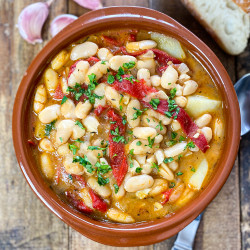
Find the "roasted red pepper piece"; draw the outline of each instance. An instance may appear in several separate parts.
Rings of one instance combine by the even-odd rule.
[[[101,212],[106,212],[108,208],[106,203],[96,194],[95,193],[92,189],[89,189],[89,193],[91,197],[92,201],[92,204],[93,208]]]
[[[87,59],[85,60],[88,61],[90,65],[91,66],[92,66],[96,63],[100,61],[101,60],[96,57],[90,57]]]
[[[79,182],[79,184],[81,185],[81,189],[82,188],[86,187],[86,184],[85,180],[83,176],[71,174],[74,180]]]
[[[167,69],[169,65],[164,66],[158,67],[157,71],[158,71],[159,74],[161,74]]]
[[[164,200],[160,203],[163,205],[167,202],[168,202],[171,194],[173,190],[172,188],[170,189],[169,189],[163,193]]]
[[[90,213],[94,211],[93,210],[85,205],[85,204],[82,200],[78,199],[78,198],[74,193],[70,191],[66,191],[65,194],[69,201],[78,211],[86,213]]]
[[[113,45],[119,47],[120,46],[120,42],[119,42],[114,38],[108,36],[102,35],[102,37],[104,41],[104,43],[106,43],[108,45]]]
[[[99,106],[95,108],[94,112],[96,116],[100,116],[105,110],[109,108],[109,106],[108,105],[104,106],[100,105]]]
[[[64,96],[64,94],[61,87],[61,84],[59,83],[56,88],[54,93],[53,96],[54,99],[62,99]]]
[[[119,135],[121,136],[125,136],[125,132],[126,130],[125,126],[122,122],[122,118],[119,114],[115,113],[114,109],[110,109],[107,114],[109,118],[112,122],[116,122],[110,125],[109,140],[109,147],[110,161],[112,169],[113,174],[118,186],[120,186],[127,172],[128,168],[128,166],[125,151],[125,147],[124,143],[120,142],[116,142],[112,139],[116,136],[111,134],[111,131],[115,131],[116,128],[120,129],[119,130]]]
[[[28,139],[27,141],[30,145],[35,146],[36,146],[36,144],[32,139]]]
[[[161,66],[166,66],[169,61],[171,61],[175,64],[180,64],[181,62],[180,60],[169,55],[165,52],[161,50],[157,49],[151,49],[154,53],[155,54],[155,58],[158,62],[160,65]]]
[[[121,82],[116,80],[113,84],[113,86],[117,91],[124,92],[141,100],[148,94],[153,92],[157,92],[157,90],[153,88],[146,85],[145,86],[145,81],[142,79],[138,82],[134,80],[132,84],[129,80],[123,79],[131,76],[129,75],[124,75],[122,76],[123,80]]]
[[[157,90],[144,84],[143,80],[138,82],[137,81],[133,81],[133,85],[129,80],[123,79],[129,77],[128,75],[124,75],[122,76],[123,80],[121,82],[117,81],[114,82],[113,87],[117,90],[121,92],[124,92],[131,95],[132,96],[138,98],[145,106],[150,108],[154,110],[150,103],[148,102],[143,101],[143,98],[147,95],[153,92],[157,92]],[[185,111],[185,110],[179,107],[178,106],[179,113],[173,112],[172,118],[176,116],[176,119],[180,124],[183,130],[188,137],[199,147],[201,151],[205,153],[209,146],[204,135],[201,133],[198,138],[193,138],[193,137],[198,131],[198,126],[196,125]],[[168,106],[169,108],[169,104],[167,100],[160,100],[160,102],[158,106],[156,111],[160,113],[165,115],[168,110],[169,112]]]

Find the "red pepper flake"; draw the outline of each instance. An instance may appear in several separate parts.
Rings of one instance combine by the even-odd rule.
[[[106,212],[108,208],[106,203],[96,194],[95,193],[92,189],[89,189],[89,193],[91,197],[92,201],[92,204],[93,208],[101,212]]]
[[[28,139],[27,142],[32,146],[36,146],[36,144],[32,139]]]
[[[69,201],[72,205],[74,207],[79,211],[81,212],[88,213],[92,213],[93,211],[93,210],[85,205],[85,203],[72,192],[70,191],[66,191],[65,194]]]
[[[163,205],[167,202],[168,202],[171,194],[173,190],[173,188],[169,189],[163,193],[164,200],[160,203]]]
[[[120,186],[127,172],[128,168],[128,166],[125,151],[125,147],[124,143],[120,142],[115,142],[113,139],[115,136],[111,134],[111,131],[115,131],[115,129],[119,128],[119,135],[121,136],[125,136],[126,127],[125,126],[122,121],[122,117],[119,114],[115,113],[114,109],[110,109],[107,114],[110,119],[111,119],[112,123],[110,126],[109,141],[109,149],[110,161],[112,169],[113,174],[118,186]]]

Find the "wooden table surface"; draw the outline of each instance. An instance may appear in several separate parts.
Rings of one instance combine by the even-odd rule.
[[[80,7],[71,0],[55,0],[51,7],[49,17],[43,30],[44,43],[33,46],[27,43],[21,38],[15,26],[20,12],[27,5],[38,1],[30,0],[0,0],[0,134],[1,141],[0,156],[0,249],[89,249],[114,250],[119,248],[105,246],[88,239],[69,227],[47,209],[35,196],[26,182],[17,164],[12,142],[11,121],[13,103],[20,80],[31,61],[47,42],[51,38],[48,31],[50,21],[59,14],[70,13],[79,16],[89,11]],[[241,140],[240,150],[230,177],[221,191],[211,204],[207,208],[199,228],[195,243],[195,249],[230,249],[234,250],[243,249],[250,249],[250,137],[250,133]],[[212,49],[222,62],[227,70],[233,82],[237,80],[246,73],[250,71],[250,47],[239,56],[235,57],[225,54],[200,25],[189,13],[178,0],[103,0],[104,6],[121,5],[137,5],[152,8],[165,13],[172,17],[188,28],[206,43]],[[153,249],[157,250],[170,249],[175,239],[173,237],[158,244],[142,247],[134,247],[129,249],[149,250]]]

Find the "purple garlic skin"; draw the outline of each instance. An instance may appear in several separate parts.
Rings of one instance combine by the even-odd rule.
[[[29,5],[22,10],[18,18],[18,22],[17,26],[19,30],[20,35],[29,43],[33,44],[38,43],[42,43],[43,41],[41,35],[42,28],[48,16],[49,12],[49,7],[52,2],[52,0],[45,2],[39,2]]]
[[[103,6],[100,0],[74,0],[76,3],[85,8],[93,10],[99,9],[103,7]]]
[[[69,14],[62,14],[53,19],[53,20],[50,25],[50,32],[53,38],[57,33],[58,33],[64,28],[71,23],[77,19],[79,17]]]

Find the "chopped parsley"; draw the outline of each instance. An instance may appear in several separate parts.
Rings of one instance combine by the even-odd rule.
[[[160,132],[161,131],[163,130],[162,121],[160,121],[158,125],[157,124],[156,128],[160,128]],[[147,119],[148,119],[148,118],[147,117]],[[150,121],[150,120],[149,119],[149,121]]]
[[[159,168],[159,166],[155,163],[153,163],[151,167],[151,168],[155,168],[158,172],[160,171]]]
[[[176,173],[177,176],[179,176],[183,175],[183,173],[179,171],[179,172]]]
[[[123,109],[122,105],[119,106],[120,111],[124,110]]]
[[[191,169],[192,172],[195,172],[196,170],[193,166]]]
[[[104,186],[109,183],[109,178],[107,178],[105,179],[99,172],[98,177],[98,181],[97,181],[100,186]]]
[[[178,160],[179,162],[182,156],[183,155],[181,155],[178,156]]]
[[[126,77],[123,79],[130,81],[133,85],[135,80],[135,82],[139,82],[135,77],[131,75],[132,76]]]
[[[81,129],[85,129],[80,121],[76,121],[75,125],[79,126]]]
[[[112,185],[114,186],[115,194],[117,194],[119,190],[119,186],[116,184]]]
[[[176,138],[178,134],[176,133],[178,132],[171,132],[171,138],[174,139]]]
[[[115,154],[111,157],[113,158],[119,155]]]
[[[119,133],[119,127],[115,127],[117,128],[113,131],[112,129],[111,131],[111,135],[114,135],[113,140],[115,142],[120,143],[118,142],[125,143],[126,143],[126,141],[123,135],[122,137]]]
[[[86,168],[86,169],[88,173],[92,173],[94,170],[95,172],[95,170],[92,165],[89,161],[86,155],[85,154],[84,158],[80,156],[75,156],[73,159],[73,163],[76,162],[77,162]]]
[[[101,61],[101,64],[106,65],[106,61]]]
[[[154,144],[155,138],[152,138],[152,140],[149,136],[148,138],[148,145],[145,146],[147,146],[151,148],[152,148],[153,144]]]
[[[182,134],[179,138],[179,142],[185,141],[185,137],[182,136]]]
[[[136,173],[141,173],[142,169],[141,167],[137,167],[135,170]]]
[[[142,142],[141,141],[137,141],[136,144],[137,146],[141,146]]]
[[[62,144],[63,141],[63,138],[61,137],[59,137],[59,138]]]
[[[178,89],[174,88],[170,90],[170,98],[173,99],[175,97],[177,90]]]
[[[159,98],[152,98],[150,102],[149,103],[153,108],[153,109],[157,110],[157,108],[160,103],[160,102]]]
[[[126,116],[123,116],[122,119],[122,123],[125,125],[127,123]]]
[[[45,130],[45,135],[48,136],[49,136],[52,129],[55,129],[55,126],[56,120],[52,121],[51,123],[47,124],[46,123]]]
[[[127,130],[127,133],[132,135],[133,133],[133,131],[129,130]]]
[[[61,105],[65,103],[66,102],[68,98],[65,96],[62,98]]]
[[[134,149],[132,149],[129,151],[129,155],[133,156],[134,154]]]
[[[174,182],[170,182],[169,187],[170,188],[174,188],[175,187],[175,183]]]
[[[119,67],[118,71],[116,75],[116,79],[121,82],[122,80],[122,75],[126,74],[125,73],[122,67]]]
[[[136,111],[133,115],[133,119],[131,120],[136,120],[137,118],[143,114],[143,112],[147,110],[147,108],[146,108],[142,110],[138,109],[134,107],[132,108]]]
[[[88,149],[91,150],[103,150],[101,151],[106,150],[106,148],[102,148],[98,146],[88,146]]]
[[[169,140],[171,141],[167,141],[166,144],[167,147],[170,147],[176,144],[178,142],[175,140]]]
[[[127,63],[125,63],[123,64],[123,68],[126,69],[130,69],[134,67],[136,63],[134,62],[136,61],[131,61]]]
[[[83,141],[78,138],[78,139],[75,140],[75,141],[80,143],[84,143],[84,141]]]
[[[191,141],[188,143],[187,144],[184,149],[184,150],[188,148],[195,148],[195,144]]]
[[[115,121],[110,121],[110,124],[115,124],[117,122]]]
[[[109,84],[113,84],[115,80],[115,77],[113,75],[109,74],[108,73],[107,82]]]
[[[168,157],[170,158],[165,158],[164,161],[164,163],[169,163],[173,161],[175,159],[172,157]]]
[[[148,119],[147,117],[146,119],[149,124],[150,120],[149,117]],[[157,129],[158,124],[156,127]]]
[[[97,167],[97,173],[99,173],[103,174],[107,173],[112,170],[110,165],[109,165],[104,162],[98,162],[94,165]]]
[[[69,144],[69,148],[72,152],[74,156],[79,148],[75,145],[73,144],[72,144]]]

